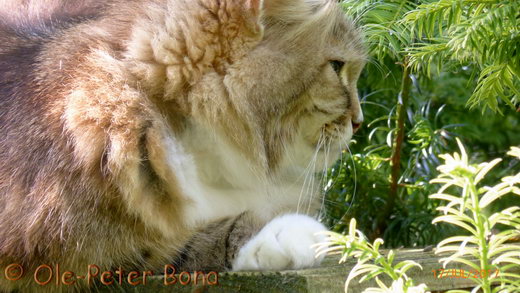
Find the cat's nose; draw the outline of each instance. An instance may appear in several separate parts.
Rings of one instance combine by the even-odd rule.
[[[355,133],[361,128],[362,122],[358,123],[357,123],[353,121],[352,124],[353,133]]]
[[[360,101],[358,97],[357,90],[355,89],[350,92],[350,96],[351,100],[350,101],[350,111],[352,127],[353,133],[357,132],[360,128],[362,124],[364,119]]]
[[[361,127],[364,119],[363,118],[363,114],[360,108],[359,111],[355,113],[354,114],[351,121],[352,125],[353,133],[357,132]]]

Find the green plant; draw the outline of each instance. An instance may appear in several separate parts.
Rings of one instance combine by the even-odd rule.
[[[340,262],[344,262],[347,258],[352,256],[357,259],[357,263],[352,269],[349,274],[345,284],[345,292],[348,292],[349,283],[356,277],[361,276],[360,283],[367,280],[374,279],[380,288],[368,288],[364,292],[421,293],[426,292],[426,285],[422,284],[414,287],[413,280],[408,277],[406,273],[410,268],[417,267],[422,268],[418,263],[408,260],[402,261],[394,264],[395,254],[391,249],[385,257],[380,251],[380,247],[384,240],[378,238],[373,243],[369,243],[367,239],[362,232],[356,229],[356,219],[351,219],[349,227],[349,232],[346,236],[333,232],[326,232],[327,236],[327,240],[316,247],[318,255],[326,253],[333,254],[337,253],[342,254]],[[385,275],[392,280],[392,284],[388,288],[378,276]]]
[[[358,83],[367,126],[355,136],[356,143],[351,146],[353,155],[345,154],[329,173],[325,181],[327,197],[323,219],[336,232],[346,231],[350,217],[358,219],[358,224],[371,240],[382,237],[387,247],[408,246],[422,246],[436,243],[450,235],[456,235],[458,228],[450,225],[431,225],[439,202],[428,200],[428,195],[435,192],[438,187],[429,183],[437,174],[437,167],[440,163],[439,154],[456,150],[455,137],[463,138],[468,144],[474,157],[484,160],[505,154],[507,146],[520,144],[520,122],[516,108],[510,107],[518,102],[520,56],[519,1],[475,0],[343,0],[342,4],[346,13],[363,29],[371,57]],[[495,169],[488,175],[488,180],[501,178],[503,174],[520,169],[518,161],[507,159],[502,170]],[[510,196],[493,203],[492,209],[511,204]]]
[[[411,24],[412,36],[419,40],[406,49],[410,54],[410,64],[415,72],[422,71],[430,76],[432,63],[436,66],[438,72],[443,67],[466,65],[473,69],[473,73],[479,76],[473,93],[468,102],[471,107],[481,106],[489,108],[494,111],[500,111],[499,100],[514,108],[519,101],[520,95],[520,2],[516,1],[490,0],[439,0],[437,1],[420,1],[418,7],[406,14],[404,22]]]
[[[479,278],[470,278],[470,272],[464,272],[465,277],[477,283],[472,292],[499,293],[520,292],[520,244],[513,242],[520,237],[520,206],[514,205],[495,212],[490,211],[490,206],[498,200],[507,196],[520,196],[520,172],[512,176],[504,176],[499,183],[492,186],[486,185],[486,175],[503,160],[497,159],[482,164],[472,164],[461,142],[457,139],[460,153],[439,155],[445,162],[438,166],[439,175],[430,182],[443,185],[438,191],[429,198],[444,201],[446,205],[441,205],[436,209],[442,214],[433,219],[434,223],[444,223],[460,227],[464,233],[444,239],[437,246],[436,253],[450,253],[450,255],[439,260],[445,268],[452,262],[457,262],[470,267],[473,272],[479,272]],[[326,241],[318,246],[318,253],[342,254],[341,263],[351,256],[357,259],[357,263],[349,274],[345,286],[347,291],[351,279],[361,276],[360,282],[375,279],[380,288],[371,288],[364,292],[423,292],[427,289],[425,285],[414,286],[413,281],[405,274],[409,269],[420,265],[412,261],[407,260],[394,264],[394,253],[391,249],[386,256],[382,255],[379,249],[384,240],[377,239],[371,244],[363,234],[356,227],[356,220],[352,219],[346,236],[333,232],[328,232]],[[508,154],[520,160],[520,147],[512,147]],[[378,278],[384,274],[392,280],[392,284],[389,288]],[[452,290],[451,293],[469,292],[462,290]]]
[[[433,223],[442,222],[454,224],[465,230],[469,235],[451,237],[440,242],[437,247],[436,253],[448,252],[453,254],[440,260],[445,268],[451,262],[457,262],[468,265],[474,270],[488,273],[479,278],[470,278],[477,283],[476,290],[480,289],[483,293],[496,292],[513,292],[520,289],[520,275],[517,271],[520,267],[520,244],[508,243],[520,235],[520,206],[513,206],[489,215],[485,210],[495,201],[509,194],[520,195],[520,173],[502,178],[501,182],[491,187],[482,184],[487,173],[499,163],[502,159],[496,159],[490,162],[478,164],[471,164],[462,143],[457,139],[461,154],[443,155],[445,163],[437,168],[441,173],[432,183],[444,184],[437,193],[429,196],[433,199],[438,199],[448,202],[437,209],[444,214],[435,219]],[[520,148],[514,147],[508,153],[520,159]],[[471,256],[477,259],[478,263],[466,258]],[[460,192],[460,196],[452,195]],[[497,274],[490,274],[491,270]],[[458,290],[453,292],[467,292]],[[516,272],[511,270],[516,268]]]

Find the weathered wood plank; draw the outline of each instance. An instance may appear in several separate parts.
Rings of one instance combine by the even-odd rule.
[[[357,260],[351,259],[342,264],[338,264],[338,257],[328,257],[320,268],[297,270],[292,270],[277,272],[239,272],[219,273],[218,284],[202,286],[200,280],[196,286],[192,284],[184,286],[178,283],[167,286],[163,285],[164,277],[160,275],[148,278],[146,285],[132,286],[126,283],[119,287],[99,285],[99,292],[278,292],[282,293],[289,292],[343,292],[346,278]],[[440,278],[438,270],[443,268],[439,261],[442,256],[435,255],[433,251],[424,251],[420,249],[403,249],[396,251],[396,261],[408,259],[413,260],[420,264],[424,270],[416,268],[411,269],[408,275],[418,284],[425,283],[431,291],[443,291],[458,288],[468,288],[473,287],[475,283],[469,278],[454,277],[453,275]],[[349,285],[349,292],[360,292],[369,287],[377,287],[374,281],[359,283],[355,280]],[[460,264],[452,263],[446,268],[453,269],[471,271],[469,267]],[[390,285],[387,279],[382,278],[386,284]]]

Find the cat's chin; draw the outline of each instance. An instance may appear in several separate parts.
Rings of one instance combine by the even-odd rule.
[[[330,136],[323,140],[307,144],[306,150],[306,154],[302,157],[306,158],[300,162],[300,166],[307,168],[313,168],[315,172],[320,172],[329,168],[339,159],[344,151],[349,151],[349,146],[352,136],[352,131],[348,130],[339,135]]]
[[[315,171],[318,172],[324,171],[326,169],[331,167],[341,156],[344,151],[349,151],[349,146],[351,135],[349,136],[332,140],[328,145],[320,148],[318,152],[316,166]]]
[[[341,131],[331,131],[320,137],[310,144],[311,148],[315,151],[317,151],[320,153],[326,153],[331,151],[329,150],[347,149],[351,141],[353,134],[353,129],[350,125],[350,127],[343,126]]]

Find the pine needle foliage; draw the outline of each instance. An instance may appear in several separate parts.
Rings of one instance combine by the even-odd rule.
[[[432,71],[432,64],[439,71],[445,66],[463,65],[470,66],[478,76],[473,94],[468,101],[470,107],[484,106],[494,111],[500,111],[499,100],[514,108],[519,101],[520,95],[520,1],[474,0],[440,0],[438,1],[424,1],[413,10],[407,13],[402,23],[408,24],[412,32],[409,38],[416,38],[416,42],[405,50],[411,55],[410,62],[415,71],[422,71],[429,75]]]
[[[377,72],[386,77],[396,69],[395,64],[402,64],[408,61],[414,73],[430,77],[434,73],[439,73],[445,70],[449,71],[464,66],[472,70],[474,78],[470,84],[475,90],[468,100],[468,105],[473,108],[479,106],[484,110],[487,108],[500,113],[501,102],[513,108],[520,102],[520,1],[499,0],[346,0],[342,2],[346,14],[352,17],[363,28],[370,53],[373,58],[366,71]]]

